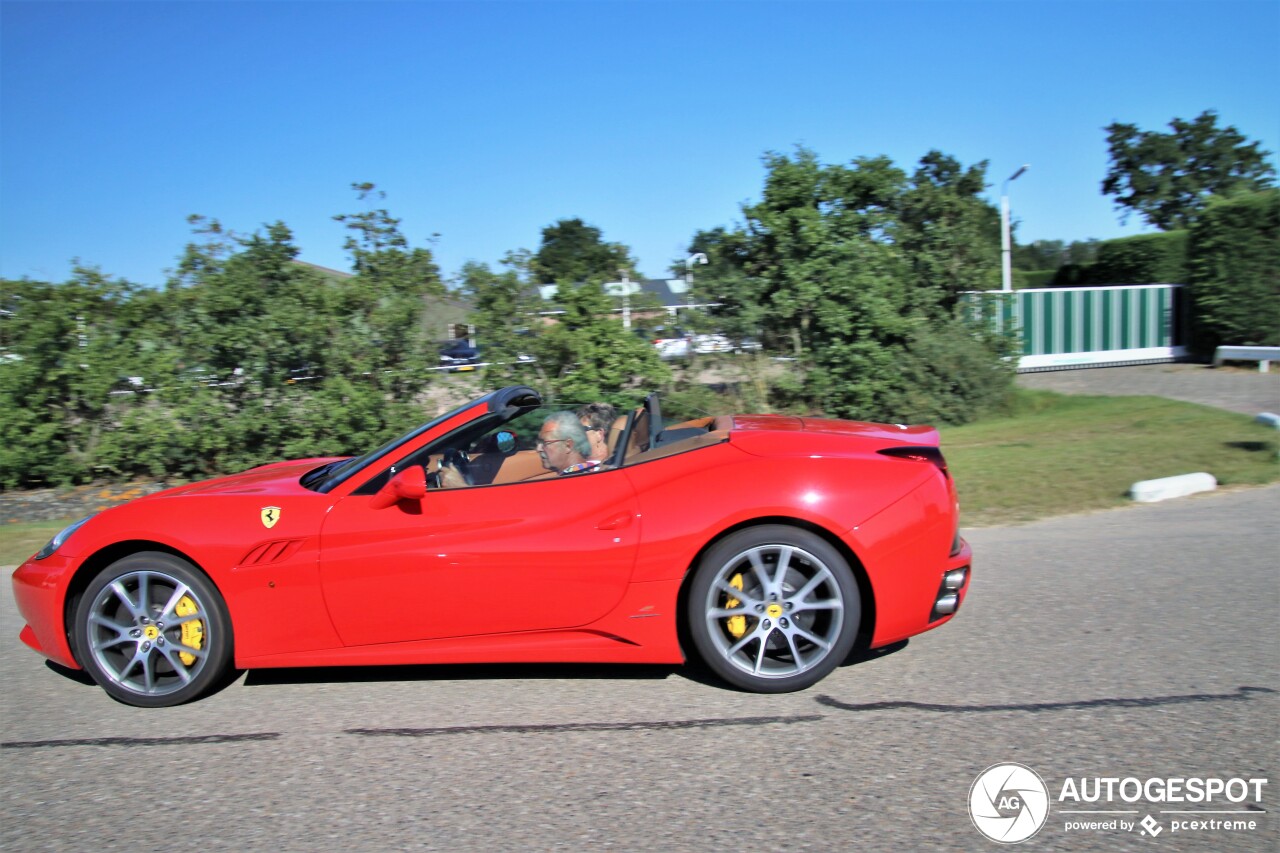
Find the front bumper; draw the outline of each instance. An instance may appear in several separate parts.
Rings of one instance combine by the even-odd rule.
[[[22,642],[55,663],[74,669],[80,668],[69,645],[64,620],[64,604],[68,579],[74,574],[74,560],[56,553],[40,561],[29,559],[15,570],[12,577],[13,591],[19,614],[26,623],[19,636]]]

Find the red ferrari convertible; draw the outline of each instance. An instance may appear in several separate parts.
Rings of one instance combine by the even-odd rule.
[[[664,419],[656,394],[614,425],[611,465],[583,474],[556,475],[543,469],[538,431],[551,410],[533,389],[515,385],[486,395],[359,457],[277,463],[137,499],[72,524],[13,573],[24,643],[62,666],[86,670],[114,699],[152,708],[186,702],[220,684],[235,668],[485,662],[681,663],[694,654],[726,682],[749,691],[784,692],[812,686],[848,657],[855,645],[881,647],[940,625],[954,615],[968,589],[971,552],[959,535],[956,492],[932,428],[770,415]],[[467,485],[443,486],[442,462],[461,472]]]

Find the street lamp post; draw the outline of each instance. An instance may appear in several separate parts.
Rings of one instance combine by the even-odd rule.
[[[620,271],[622,282],[623,310],[623,327],[628,330],[631,328],[630,305],[630,283],[628,271],[624,269]]]
[[[708,257],[703,253],[693,253],[686,260],[686,299],[687,309],[692,315],[693,299],[693,267],[699,263],[704,265],[708,263]]]
[[[1012,290],[1011,237],[1008,192],[1008,184],[1019,177],[1029,168],[1029,164],[1025,164],[1003,182],[1001,199],[1002,251],[1002,291],[1008,292]]]

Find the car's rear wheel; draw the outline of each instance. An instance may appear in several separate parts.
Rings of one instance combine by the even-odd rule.
[[[721,678],[740,688],[756,692],[780,693],[804,689],[825,677],[849,655],[855,641],[862,612],[858,585],[846,560],[829,543],[813,533],[784,525],[768,525],[737,531],[712,547],[698,564],[687,598],[688,631],[702,660]]]
[[[80,599],[74,617],[74,635],[78,660],[105,691],[120,702],[141,707],[166,707],[192,700],[216,685],[226,673],[231,659],[232,637],[225,604],[211,582],[189,562],[164,552],[138,552],[116,561],[92,579]]]

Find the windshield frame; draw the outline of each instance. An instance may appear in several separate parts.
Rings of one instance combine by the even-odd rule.
[[[472,409],[487,403],[487,413],[505,412],[508,408],[526,405],[531,397],[541,405],[541,397],[538,392],[526,386],[509,386],[470,401],[440,416],[397,437],[373,450],[340,463],[327,473],[320,482],[309,485],[302,484],[314,469],[301,477],[299,483],[309,490],[326,494],[352,478],[358,473],[432,430]]]

